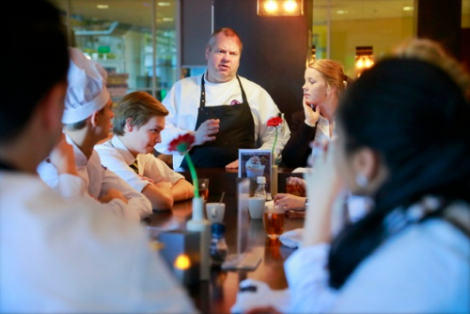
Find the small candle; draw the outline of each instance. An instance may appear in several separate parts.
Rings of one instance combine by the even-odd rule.
[[[174,270],[175,276],[179,281],[180,283],[184,284],[184,276],[185,272],[191,265],[191,263],[187,255],[183,254],[180,254],[176,259],[174,263]]]

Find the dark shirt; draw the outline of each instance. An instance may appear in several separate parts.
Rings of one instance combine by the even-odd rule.
[[[293,113],[292,118],[291,127],[290,125],[291,133],[290,137],[282,152],[282,161],[284,166],[291,168],[306,167],[308,158],[310,155],[312,150],[309,143],[315,139],[316,127],[311,127],[305,124],[305,115],[303,110]]]

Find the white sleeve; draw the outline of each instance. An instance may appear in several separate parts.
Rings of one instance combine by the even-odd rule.
[[[192,131],[194,130],[183,129],[178,127],[178,121],[179,107],[181,103],[181,97],[182,89],[181,82],[176,82],[173,86],[170,91],[163,100],[162,103],[170,113],[165,117],[165,129],[161,132],[162,142],[157,144],[154,148],[159,152],[165,154],[175,154],[175,152],[170,152],[168,149],[168,144],[175,138],[179,135],[188,133],[188,131]]]
[[[321,244],[313,247],[300,248],[289,257],[284,266],[290,292],[292,307],[290,313],[329,313],[337,298],[337,292],[329,287],[328,283],[329,275],[326,267],[329,245],[325,244]]]
[[[105,205],[119,207],[119,209],[125,216],[129,215],[133,215],[133,213],[137,213],[140,218],[144,218],[147,216],[152,214],[152,207],[150,202],[146,196],[139,192],[134,189],[122,179],[112,171],[108,169],[103,169],[104,172],[102,177],[103,177],[101,193],[102,194],[106,193],[109,189],[114,188],[122,192],[123,195],[129,200],[127,205],[120,200],[115,199]],[[132,213],[123,213],[126,211],[130,211]]]
[[[86,187],[84,180],[78,176],[67,174],[61,174],[59,175],[57,170],[53,164],[44,160],[43,162],[38,165],[37,171],[41,179],[49,186],[60,193],[61,196],[66,199],[71,199],[82,198],[86,192]]]
[[[155,181],[155,183],[162,182],[162,181],[169,182],[174,186],[179,180],[184,179],[184,176],[179,173],[172,170],[166,163],[159,159],[151,155],[141,156],[146,159],[144,171],[144,176],[148,177]]]
[[[267,127],[267,121],[273,117],[277,117],[280,112],[279,109],[269,94],[263,88],[259,93],[259,94],[256,100],[257,104],[257,109],[254,114],[257,116],[258,120],[255,124],[257,127],[257,134],[261,144],[260,149],[267,149],[271,150],[274,144],[276,131],[274,127]],[[290,135],[290,131],[287,122],[278,131],[278,135],[275,148],[275,152],[279,155],[282,150],[289,139]]]
[[[144,180],[139,176],[128,166],[123,157],[116,149],[112,148],[105,147],[95,146],[95,149],[98,153],[100,157],[102,165],[104,166],[116,174],[126,182],[133,188],[140,193],[149,183],[148,181]]]

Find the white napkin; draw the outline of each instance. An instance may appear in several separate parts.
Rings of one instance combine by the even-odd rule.
[[[244,313],[254,308],[272,306],[282,313],[288,313],[290,310],[290,295],[288,289],[280,290],[272,290],[266,283],[251,279],[241,281],[239,286],[240,290],[237,294],[236,303],[232,306],[231,311],[232,314]]]
[[[303,238],[303,234],[304,230],[303,228],[298,228],[283,233],[279,238],[280,242],[284,245],[291,248],[297,248],[300,244]]]
[[[305,173],[309,170],[311,170],[311,168],[301,167],[297,167],[299,168],[295,168],[292,172],[293,173]]]

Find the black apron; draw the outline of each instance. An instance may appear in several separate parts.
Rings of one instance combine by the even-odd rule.
[[[200,103],[195,130],[197,130],[202,123],[209,119],[220,119],[219,131],[215,136],[215,140],[206,142],[202,145],[193,147],[189,152],[191,159],[196,167],[202,168],[219,167],[224,167],[228,164],[238,159],[238,148],[250,149],[255,148],[254,127],[253,117],[247,99],[244,89],[238,76],[237,77],[240,87],[242,95],[242,103],[233,105],[225,105],[205,107],[205,84],[203,75],[201,81],[201,88]],[[183,160],[181,167],[188,169],[186,160]]]

